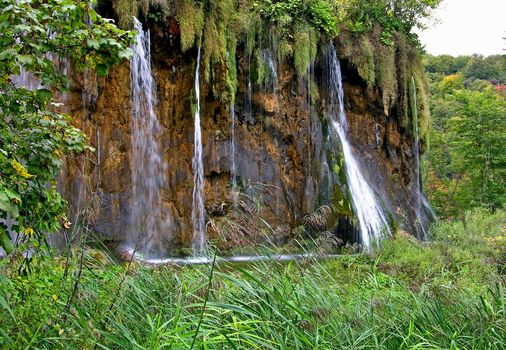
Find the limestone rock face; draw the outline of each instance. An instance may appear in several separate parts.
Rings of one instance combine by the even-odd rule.
[[[234,197],[231,186],[231,131],[230,106],[220,102],[213,92],[213,82],[201,78],[201,110],[203,153],[205,178],[205,198],[208,237],[217,239],[225,249],[264,240],[266,232],[270,239],[281,241],[290,235],[291,230],[304,222],[304,217],[323,205],[333,204],[343,197],[342,180],[339,176],[340,146],[329,134],[325,114],[325,88],[321,64],[317,58],[312,78],[318,87],[319,99],[311,105],[307,80],[296,76],[294,68],[284,64],[280,64],[277,93],[248,80],[248,61],[238,49],[238,90],[236,95],[235,154],[239,193],[235,206],[241,208],[241,215],[234,214]],[[130,73],[128,63],[113,68],[105,79],[76,74],[74,88],[67,104],[69,113],[77,125],[87,134],[95,152],[68,160],[61,189],[70,201],[74,213],[81,212],[97,234],[105,239],[122,242],[128,222],[131,192],[131,133]],[[167,183],[162,194],[164,207],[171,213],[174,234],[172,242],[174,247],[189,247],[192,233],[191,212],[193,181],[192,163],[193,141],[193,124],[192,103],[196,50],[181,53],[177,36],[167,36],[155,28],[151,35],[152,65],[156,84],[157,114],[164,131],[159,141],[167,166]],[[381,197],[383,206],[410,231],[413,220],[411,188],[414,179],[412,137],[402,129],[394,111],[386,115],[380,89],[368,89],[348,61],[342,61],[344,79],[345,105],[349,123],[349,138],[367,177]],[[250,101],[248,97],[248,82],[252,85]],[[333,220],[336,226],[343,220]]]

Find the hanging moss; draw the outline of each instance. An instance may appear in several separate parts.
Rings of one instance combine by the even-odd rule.
[[[312,27],[309,27],[310,50],[310,60],[312,64],[315,60],[318,52],[318,44],[320,36],[319,32]]]
[[[427,144],[426,136],[430,127],[429,110],[427,102],[427,87],[415,47],[405,34],[390,30],[391,36],[387,46],[383,36],[385,29],[373,21],[364,31],[354,32],[348,29],[349,12],[358,6],[349,1],[333,3],[329,5],[320,0],[311,2],[297,1],[224,0],[220,1],[202,0],[113,0],[113,5],[121,26],[129,27],[132,16],[142,14],[146,16],[149,9],[158,11],[164,19],[173,15],[179,23],[181,46],[183,52],[195,46],[199,40],[202,45],[202,70],[204,79],[209,85],[214,96],[224,103],[234,103],[237,86],[237,47],[241,44],[252,65],[250,71],[251,79],[261,85],[272,84],[269,69],[260,58],[259,48],[270,48],[279,62],[290,64],[291,58],[298,77],[306,77],[317,56],[319,41],[338,37],[339,56],[346,59],[353,67],[369,89],[380,88],[385,116],[394,111],[401,127],[409,132],[412,124],[410,109],[410,79],[414,75],[417,81],[420,138],[423,146]],[[315,103],[319,96],[316,84],[310,80],[311,103]],[[338,31],[337,22],[341,27]]]
[[[278,50],[278,58],[280,62],[287,62],[289,58],[291,58],[294,54],[294,48],[292,44],[287,38],[284,38],[280,40]]]
[[[114,0],[112,4],[115,12],[118,18],[118,23],[119,27],[124,28],[132,28],[132,17],[138,17],[138,11],[139,5],[137,0]]]
[[[397,77],[398,87],[398,119],[402,128],[409,131],[410,125],[410,101],[409,97],[410,93],[410,83],[412,75],[408,52],[409,48],[404,37],[399,34],[395,35],[395,36]]]
[[[176,19],[179,23],[181,35],[181,48],[183,52],[193,47],[196,41],[200,36],[203,29],[204,21],[204,12],[202,6],[194,2],[194,0],[176,0],[175,8],[176,10]]]
[[[296,72],[299,77],[303,77],[307,76],[308,68],[310,64],[311,54],[311,47],[309,26],[307,24],[300,21],[297,21],[294,27],[294,36],[293,34],[294,42],[294,65]]]
[[[355,66],[359,75],[364,81],[369,88],[373,87],[376,80],[376,71],[374,47],[370,41],[368,35],[363,35],[359,36],[347,31],[343,30],[339,37],[341,51],[340,53],[342,57],[348,59],[353,66]]]
[[[270,74],[269,69],[266,63],[261,59],[260,55],[260,51],[257,47],[254,52],[254,60],[256,75],[256,79],[255,79],[258,85],[265,85],[269,84],[270,80]]]
[[[428,136],[431,128],[431,123],[429,103],[429,89],[428,84],[426,80],[423,68],[419,60],[417,60],[413,67],[413,76],[415,79],[417,91],[417,106],[419,129],[419,134],[422,150],[425,151],[429,146],[429,140]]]
[[[381,89],[384,113],[388,116],[390,112],[390,108],[394,105],[397,99],[397,94],[398,88],[396,70],[395,45],[386,45],[382,44],[380,37],[382,33],[382,29],[377,25],[373,30],[373,40],[375,48],[376,66],[376,83]]]
[[[210,71],[211,63],[216,64],[225,56],[226,52],[226,42],[224,33],[223,29],[217,27],[216,18],[213,16],[211,16],[206,19],[204,26],[203,37],[203,43],[202,64],[204,73],[204,77],[206,81],[210,81]]]
[[[237,67],[236,56],[237,40],[234,34],[230,33],[227,43],[228,43],[227,58],[227,79],[226,79],[228,91],[228,96],[225,96],[225,99],[228,100],[229,104],[235,104],[235,96],[237,89],[238,82],[237,77]]]

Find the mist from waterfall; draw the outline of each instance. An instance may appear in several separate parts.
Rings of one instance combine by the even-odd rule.
[[[415,197],[415,204],[414,208],[416,216],[415,228],[418,232],[419,238],[425,240],[428,238],[426,228],[428,224],[428,221],[435,220],[436,216],[425,197],[421,186],[420,173],[420,142],[418,120],[417,93],[416,92],[416,82],[414,77],[412,77],[412,91],[413,105],[412,107],[414,143],[413,147],[414,161],[414,181],[415,179],[413,194]]]
[[[202,137],[201,133],[200,110],[200,82],[199,77],[201,53],[201,45],[199,45],[195,74],[195,80],[194,87],[195,99],[194,128],[194,151],[192,160],[192,164],[194,176],[194,182],[192,206],[192,221],[193,225],[192,248],[194,256],[202,255],[205,251],[206,243],[205,213],[204,202],[204,180],[203,157]]]
[[[347,137],[348,126],[344,106],[344,93],[340,66],[334,46],[330,45],[327,55],[328,83],[330,97],[330,101],[328,117],[332,128],[338,137],[342,145],[344,157],[348,185],[351,196],[354,212],[358,220],[360,230],[361,242],[366,249],[370,249],[371,245],[380,239],[385,231],[389,232],[387,221],[371,187],[362,173],[359,165]]]
[[[162,193],[166,180],[167,166],[163,158],[163,152],[158,142],[162,136],[162,129],[155,111],[155,86],[151,68],[150,45],[150,31],[143,31],[142,24],[134,18],[134,25],[137,33],[133,47],[134,55],[130,63],[132,115],[131,124],[132,159],[131,158],[132,194],[130,212],[130,226],[128,231],[127,244],[133,249],[140,252],[146,257],[157,257],[166,255],[166,250],[170,243],[172,233],[170,214],[163,211]]]

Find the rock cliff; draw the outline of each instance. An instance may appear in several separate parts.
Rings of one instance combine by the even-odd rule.
[[[201,108],[203,153],[205,180],[204,187],[207,235],[223,250],[268,241],[281,243],[292,237],[300,226],[311,234],[327,230],[345,241],[357,241],[356,226],[346,184],[340,145],[331,134],[325,112],[327,100],[324,54],[329,41],[319,40],[315,60],[309,65],[307,77],[300,77],[291,62],[276,60],[276,81],[258,79],[258,57],[248,53],[244,43],[238,43],[235,55],[237,71],[237,87],[233,104],[235,108],[235,151],[237,187],[233,188],[231,178],[231,104],[217,97],[223,87],[217,82],[226,69],[218,64],[213,67],[213,79],[201,79]],[[412,93],[401,78],[407,65],[419,73],[419,64],[415,49],[396,45],[391,53],[395,94],[387,97],[387,88],[379,84],[369,84],[364,77],[359,59],[348,47],[355,44],[345,32],[334,40],[341,61],[350,141],[364,173],[374,189],[390,221],[393,232],[398,226],[421,237],[416,220],[426,221],[429,217],[418,218],[414,208],[417,199],[414,138],[410,122]],[[113,68],[106,78],[97,78],[90,72],[73,74],[74,86],[66,104],[67,111],[86,134],[95,151],[75,159],[68,159],[61,186],[75,213],[80,212],[96,233],[105,240],[121,242],[125,239],[132,201],[131,188],[131,170],[133,166],[131,155],[131,113],[129,64]],[[167,253],[176,253],[179,248],[189,247],[192,234],[191,214],[193,183],[192,159],[193,145],[194,73],[197,54],[196,47],[182,52],[178,22],[170,16],[165,22],[149,20],[144,24],[151,29],[151,50],[153,75],[156,82],[156,112],[164,133],[159,141],[167,167],[167,182],[162,194],[164,208],[172,217],[171,230],[163,235]],[[258,43],[258,52],[267,52],[276,58],[276,46]],[[424,81],[418,74],[417,88],[419,95],[423,97]],[[323,212],[323,217],[315,224],[314,216]],[[417,108],[423,111],[427,106],[420,102]]]

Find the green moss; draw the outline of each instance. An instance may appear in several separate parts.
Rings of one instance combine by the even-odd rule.
[[[311,80],[310,79],[310,83],[309,87],[310,91],[311,104],[316,104],[320,97],[319,92],[318,85],[315,81]]]
[[[138,17],[138,10],[139,6],[137,0],[114,0],[113,3],[113,7],[116,14],[118,18],[118,25],[122,28],[131,28],[132,24],[132,16]]]
[[[376,61],[376,83],[381,89],[384,113],[388,116],[390,112],[390,108],[394,105],[397,99],[398,86],[397,83],[395,47],[395,45],[389,45],[389,46],[381,44],[380,36],[382,31],[380,27],[376,26],[373,30],[373,37]]]
[[[429,89],[428,85],[423,69],[419,60],[418,60],[414,67],[413,75],[417,84],[417,106],[418,112],[419,134],[421,145],[426,149],[422,149],[424,152],[429,146],[429,135],[431,128],[431,123],[429,101]]]
[[[288,39],[284,38],[280,40],[278,48],[278,56],[279,62],[285,62],[289,59],[288,58],[292,57],[294,53],[294,49],[292,44]]]
[[[269,83],[270,81],[270,74],[269,69],[266,63],[261,59],[260,55],[260,51],[258,48],[255,50],[254,57],[254,62],[256,69],[255,68],[256,74],[256,81],[258,85],[265,85]]]
[[[223,28],[218,28],[216,19],[214,16],[210,16],[205,21],[203,33],[203,44],[202,63],[205,80],[210,82],[210,75],[211,63],[216,64],[223,60],[226,53],[226,45],[225,34]]]
[[[273,47],[279,63],[289,63],[292,58],[296,74],[300,77],[307,77],[310,65],[314,63],[318,52],[318,45],[321,39],[327,40],[338,33],[338,29],[328,32],[325,28],[328,23],[326,14],[330,8],[319,0],[305,4],[301,1],[284,1],[226,0],[220,1],[198,0],[118,0],[113,3],[121,25],[127,26],[132,15],[145,14],[150,9],[157,12],[150,15],[166,17],[174,15],[180,26],[181,38],[181,48],[183,52],[195,46],[198,40],[202,45],[202,70],[204,79],[210,86],[215,97],[225,103],[234,103],[237,86],[237,60],[236,53],[238,45],[244,48],[244,55],[248,56],[252,64],[251,79],[261,85],[271,83],[269,69],[260,58],[259,48]],[[387,44],[384,37],[385,29],[375,22],[358,34],[347,29],[347,13],[358,5],[336,3],[331,5],[335,19],[341,24],[338,49],[340,57],[345,59],[353,66],[368,88],[380,90],[385,115],[389,115],[394,111],[401,127],[409,132],[412,125],[410,105],[411,76],[417,80],[418,98],[417,102],[420,121],[419,127],[422,150],[427,144],[427,135],[430,128],[429,110],[427,102],[427,89],[423,72],[419,64],[416,49],[407,35],[392,31]],[[320,97],[316,84],[309,82],[312,104]]]
[[[310,60],[313,64],[315,60],[318,52],[318,44],[320,37],[320,36],[319,32],[312,27],[309,27],[309,31],[310,51]]]
[[[194,0],[177,0],[175,5],[176,13],[176,19],[179,23],[181,35],[181,48],[183,52],[194,46],[196,40],[199,38],[204,26],[204,12],[202,6],[194,2]]]
[[[348,59],[352,65],[356,68],[359,75],[364,81],[369,88],[374,86],[376,79],[376,75],[375,52],[373,44],[372,44],[368,35],[364,35],[358,36],[348,31],[343,30],[340,35],[341,49],[341,56]]]
[[[333,172],[338,176],[339,182],[341,186],[336,186],[333,191],[332,202],[337,216],[353,217],[354,215],[352,204],[350,200],[351,196],[347,183],[347,179],[345,166],[344,161],[344,157],[338,156],[337,162],[333,165]]]
[[[311,62],[311,48],[310,33],[309,26],[305,23],[298,21],[294,28],[294,36],[293,34],[294,42],[294,65],[296,72],[299,77],[303,77],[307,76],[309,66]]]
[[[227,99],[230,104],[235,104],[235,94],[237,90],[238,81],[237,78],[237,73],[236,52],[237,42],[235,36],[231,35],[228,40],[227,63],[227,78],[226,78],[228,94]]]
[[[387,212],[387,214],[389,226],[391,228],[393,236],[395,237],[398,234],[399,230],[398,224],[397,221],[391,212]]]
[[[409,100],[412,74],[410,65],[413,63],[409,61],[409,47],[403,35],[398,33],[395,37],[397,62],[396,63],[397,68],[398,96],[398,106],[399,104],[398,117],[402,129],[409,130],[410,126],[410,98]]]

